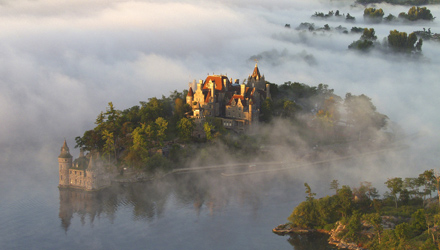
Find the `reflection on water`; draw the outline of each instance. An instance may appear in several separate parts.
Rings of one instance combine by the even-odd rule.
[[[288,214],[285,208],[281,209],[278,205],[285,206],[285,201],[291,199],[285,195],[294,190],[298,183],[289,178],[282,175],[261,176],[257,179],[244,177],[236,178],[225,178],[216,173],[208,174],[184,174],[171,176],[157,181],[143,183],[115,184],[104,190],[93,192],[71,189],[59,189],[59,216],[63,230],[69,235],[69,228],[74,220],[79,220],[82,227],[93,226],[98,221],[106,220],[113,225],[118,220],[118,216],[129,214],[130,220],[118,221],[123,225],[114,225],[125,230],[130,229],[130,223],[139,223],[145,231],[145,223],[150,226],[154,233],[170,244],[169,250],[182,243],[178,235],[186,235],[197,243],[196,246],[210,245],[214,242],[219,245],[210,248],[224,249],[225,242],[229,241],[230,249],[257,248],[261,249],[278,245],[276,248],[292,249],[328,249],[325,237],[313,236],[291,237],[287,240],[270,232],[272,227],[282,222],[279,218],[286,218]],[[190,226],[179,228],[177,232],[173,227],[170,231],[169,225],[174,226],[175,222],[166,222],[174,219]],[[167,228],[167,234],[158,234],[161,228]],[[159,239],[157,245],[164,246],[163,242]],[[267,246],[262,245],[264,241],[268,241]],[[153,249],[156,243],[150,242]],[[287,211],[291,211],[292,207],[288,206]],[[140,246],[131,245],[134,249]],[[271,219],[274,215],[278,219]]]
[[[192,174],[183,174],[152,182],[138,183],[113,184],[111,187],[103,190],[91,192],[75,189],[60,188],[59,192],[60,202],[59,216],[61,220],[62,227],[67,231],[74,215],[80,218],[83,225],[87,222],[86,221],[92,225],[96,217],[103,217],[108,218],[112,223],[116,212],[119,207],[131,207],[134,221],[143,220],[151,221],[155,218],[163,216],[165,205],[171,194],[175,199],[179,207],[188,204],[193,204],[194,212],[199,216],[203,208],[212,215],[226,208],[232,199],[237,199],[238,204],[250,206],[255,214],[258,210],[260,202],[259,192],[266,187],[262,185],[255,186],[241,182],[240,185],[232,178],[216,178],[214,174],[212,176]]]
[[[323,234],[319,233],[313,233],[309,234],[291,234],[289,239],[288,240],[289,243],[293,246],[295,250],[311,250],[309,249],[321,250],[338,249],[338,248],[327,244],[328,235]]]

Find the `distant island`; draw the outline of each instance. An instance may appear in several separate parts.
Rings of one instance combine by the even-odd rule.
[[[169,97],[153,98],[125,110],[117,110],[110,101],[107,109],[99,114],[95,122],[96,127],[75,138],[76,146],[82,152],[77,159],[73,160],[65,140],[59,157],[60,169],[60,187],[74,187],[93,190],[107,186],[111,181],[136,181],[153,179],[176,170],[193,166],[210,166],[218,164],[263,162],[275,160],[274,155],[280,143],[275,136],[276,124],[282,122],[285,129],[294,136],[284,136],[283,146],[295,148],[296,156],[300,161],[318,161],[322,155],[331,151],[337,156],[344,156],[355,150],[364,151],[385,147],[395,140],[397,131],[386,115],[379,113],[368,96],[347,93],[344,99],[334,94],[334,90],[323,84],[314,87],[298,82],[289,82],[279,85],[267,81],[256,64],[251,74],[243,80],[229,78],[225,75],[208,75],[205,80],[189,82],[189,88],[183,92],[173,91]],[[219,148],[228,157],[219,157]]]
[[[376,188],[372,187],[371,182],[361,182],[359,187],[340,186],[338,181],[334,180],[329,183],[329,188],[335,191],[334,195],[316,199],[316,195],[308,184],[304,182],[306,197],[306,201],[299,204],[288,218],[288,223],[277,226],[273,231],[278,234],[297,234],[315,232],[326,233],[330,235],[329,242],[341,248],[356,249],[440,249],[440,232],[439,197],[431,198],[432,192],[440,193],[440,174],[431,169],[423,172],[417,177],[404,179],[397,177],[388,179],[385,183],[389,190],[385,193],[381,200]]]

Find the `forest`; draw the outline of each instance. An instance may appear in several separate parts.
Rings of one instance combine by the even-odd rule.
[[[335,94],[327,85],[310,86],[306,84],[290,81],[280,85],[269,83],[272,98],[264,100],[260,112],[260,122],[247,133],[238,133],[224,128],[220,117],[206,117],[203,126],[205,135],[202,139],[194,137],[195,123],[189,116],[192,108],[185,102],[186,92],[173,91],[168,97],[153,98],[125,110],[117,110],[110,101],[108,107],[97,116],[94,128],[75,138],[77,147],[86,152],[98,152],[105,161],[119,169],[129,168],[153,173],[157,170],[167,171],[179,167],[189,167],[194,159],[194,152],[207,150],[209,145],[221,145],[233,160],[235,155],[242,161],[247,161],[247,157],[260,153],[262,145],[271,146],[272,142],[272,125],[278,121],[284,121],[295,136],[285,144],[292,147],[300,144],[309,149],[318,145],[328,145],[353,141],[381,144],[392,140],[394,135],[387,129],[388,117],[378,112],[368,96],[347,93],[344,99]],[[199,165],[219,164],[222,159],[211,159],[208,154],[199,154]]]
[[[377,189],[371,185],[371,182],[363,181],[358,187],[340,186],[338,180],[333,180],[329,185],[330,190],[334,190],[334,195],[316,199],[316,195],[308,184],[304,183],[305,188],[306,200],[298,205],[288,218],[289,222],[279,227],[288,228],[322,229],[328,232],[337,228],[336,239],[352,243],[363,248],[372,249],[440,249],[440,234],[439,197],[432,198],[432,192],[440,192],[440,174],[432,169],[423,172],[416,177],[403,179],[399,177],[390,178],[384,183],[388,189],[381,198]]]

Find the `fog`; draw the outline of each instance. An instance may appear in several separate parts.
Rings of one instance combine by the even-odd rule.
[[[348,92],[357,95],[364,94],[370,97],[380,113],[385,114],[408,134],[421,133],[417,139],[407,142],[411,149],[411,162],[399,162],[386,174],[409,176],[421,173],[424,169],[438,168],[440,114],[436,111],[440,105],[439,93],[440,43],[423,41],[423,58],[416,59],[403,55],[382,54],[378,52],[363,54],[347,50],[348,44],[359,39],[360,34],[339,34],[334,28],[341,25],[349,30],[354,26],[374,28],[380,42],[394,29],[407,32],[431,28],[432,33],[440,33],[438,18],[432,22],[371,24],[364,21],[362,15],[364,7],[348,1],[247,1],[191,1],[55,1],[51,0],[31,1],[0,1],[0,159],[1,172],[6,176],[17,174],[6,170],[13,165],[19,171],[31,167],[33,173],[40,171],[56,176],[56,158],[65,137],[75,157],[79,153],[74,147],[74,138],[93,126],[97,115],[106,108],[108,102],[112,101],[116,108],[122,110],[154,97],[168,96],[171,91],[187,89],[189,81],[205,78],[207,74],[220,73],[243,80],[252,72],[256,57],[261,72],[269,82],[280,84],[288,81],[305,83],[311,85],[326,84],[342,97]],[[353,24],[342,19],[311,19],[312,13],[338,10],[343,14],[349,13],[357,19]],[[328,23],[333,32],[307,32],[294,30],[303,22],[315,23],[316,28]],[[410,6],[395,6],[382,4],[376,6],[384,9],[385,15],[407,11]],[[440,17],[440,6],[428,6],[435,17]],[[376,169],[365,163],[371,178],[377,175]],[[34,160],[47,166],[40,170],[32,167]],[[284,28],[284,24],[291,24],[291,29]]]

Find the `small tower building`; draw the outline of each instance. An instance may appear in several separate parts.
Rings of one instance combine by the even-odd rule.
[[[67,144],[65,139],[63,145],[61,148],[61,152],[59,156],[58,155],[59,169],[59,186],[61,187],[65,187],[69,186],[69,170],[72,166],[72,156],[70,153],[69,148]]]

